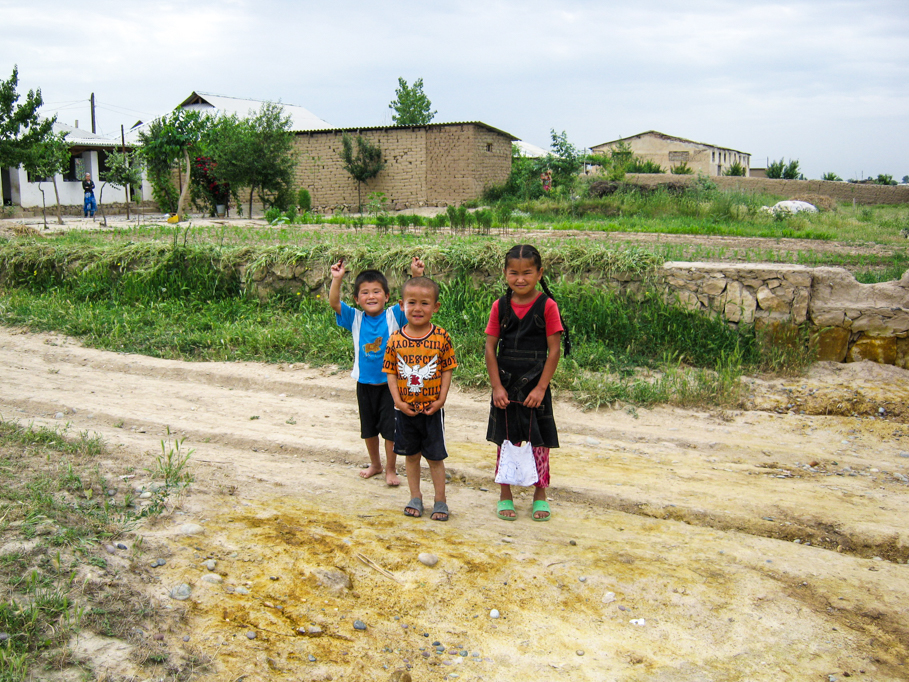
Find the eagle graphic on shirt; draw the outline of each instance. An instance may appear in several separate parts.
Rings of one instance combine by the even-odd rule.
[[[398,355],[397,365],[400,376],[406,381],[410,393],[417,394],[423,390],[424,381],[432,377],[438,364],[438,356],[435,357],[421,368],[419,364],[409,365]]]

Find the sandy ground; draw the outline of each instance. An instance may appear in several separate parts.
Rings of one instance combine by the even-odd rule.
[[[562,400],[556,410],[563,447],[553,454],[552,521],[536,524],[529,517],[530,493],[517,499],[518,521],[507,523],[496,519],[492,448],[484,441],[487,396],[455,389],[447,405],[449,523],[404,517],[407,490],[357,476],[366,455],[358,433],[353,382],[345,372],[253,363],[188,363],[87,349],[66,337],[0,329],[0,412],[4,418],[103,434],[109,448],[100,465],[142,487],[163,440],[185,438],[195,482],[158,522],[140,529],[146,553],[140,567],[122,574],[148,594],[160,613],[177,613],[159,643],[174,655],[189,647],[212,660],[205,680],[399,680],[407,667],[413,680],[759,680],[909,680],[909,427],[896,406],[909,404],[909,373],[888,366],[820,366],[806,379],[752,383],[754,409],[737,412],[613,409],[585,412]],[[85,635],[73,644],[76,655],[115,679],[153,679],[133,669],[128,645]],[[857,417],[825,414],[824,401],[863,406]],[[180,582],[192,586],[191,599],[178,603],[167,595]],[[438,556],[434,568],[418,562],[420,552]],[[215,558],[217,582],[200,563]],[[331,571],[343,573],[341,586],[329,587]],[[201,525],[201,534],[185,535],[186,524]],[[155,557],[166,558],[166,566],[147,568]],[[300,635],[300,628],[321,628],[321,634]]]

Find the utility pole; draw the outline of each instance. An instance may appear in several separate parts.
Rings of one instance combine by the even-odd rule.
[[[127,220],[131,219],[130,218],[130,186],[128,182],[125,187],[126,204],[127,216]],[[125,137],[124,128],[123,124],[121,124],[121,136],[122,152],[125,158],[126,156]]]
[[[93,134],[96,134],[96,129],[95,106],[95,94],[91,93],[90,99],[91,113],[91,129]]]

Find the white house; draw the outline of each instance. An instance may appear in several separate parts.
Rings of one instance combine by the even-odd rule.
[[[53,128],[56,133],[65,132],[71,155],[69,167],[65,173],[55,176],[61,206],[82,206],[84,198],[81,182],[86,172],[90,174],[96,186],[94,195],[105,203],[125,202],[125,189],[105,185],[102,197],[100,174],[107,168],[106,161],[109,151],[121,149],[120,139],[107,138],[57,121]],[[20,168],[0,168],[0,182],[3,205],[16,205],[26,208],[42,207],[42,188],[45,193],[45,202],[48,207],[55,205],[54,186],[49,177],[39,184],[38,179]]]

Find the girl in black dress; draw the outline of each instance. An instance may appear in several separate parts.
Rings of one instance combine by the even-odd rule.
[[[545,282],[540,253],[534,246],[517,245],[506,254],[504,272],[509,292],[493,304],[486,332],[485,359],[492,389],[492,402],[486,439],[497,444],[497,467],[502,444],[506,439],[516,444],[528,439],[532,446],[539,479],[535,486],[532,520],[547,522],[552,514],[545,496],[549,483],[549,450],[559,447],[557,428],[553,416],[552,397],[549,385],[559,363],[561,339],[565,335],[566,356],[570,349],[569,335],[562,322],[558,307]],[[511,486],[502,485],[496,514],[503,520],[512,521],[516,519]],[[536,290],[539,283],[544,292]]]

